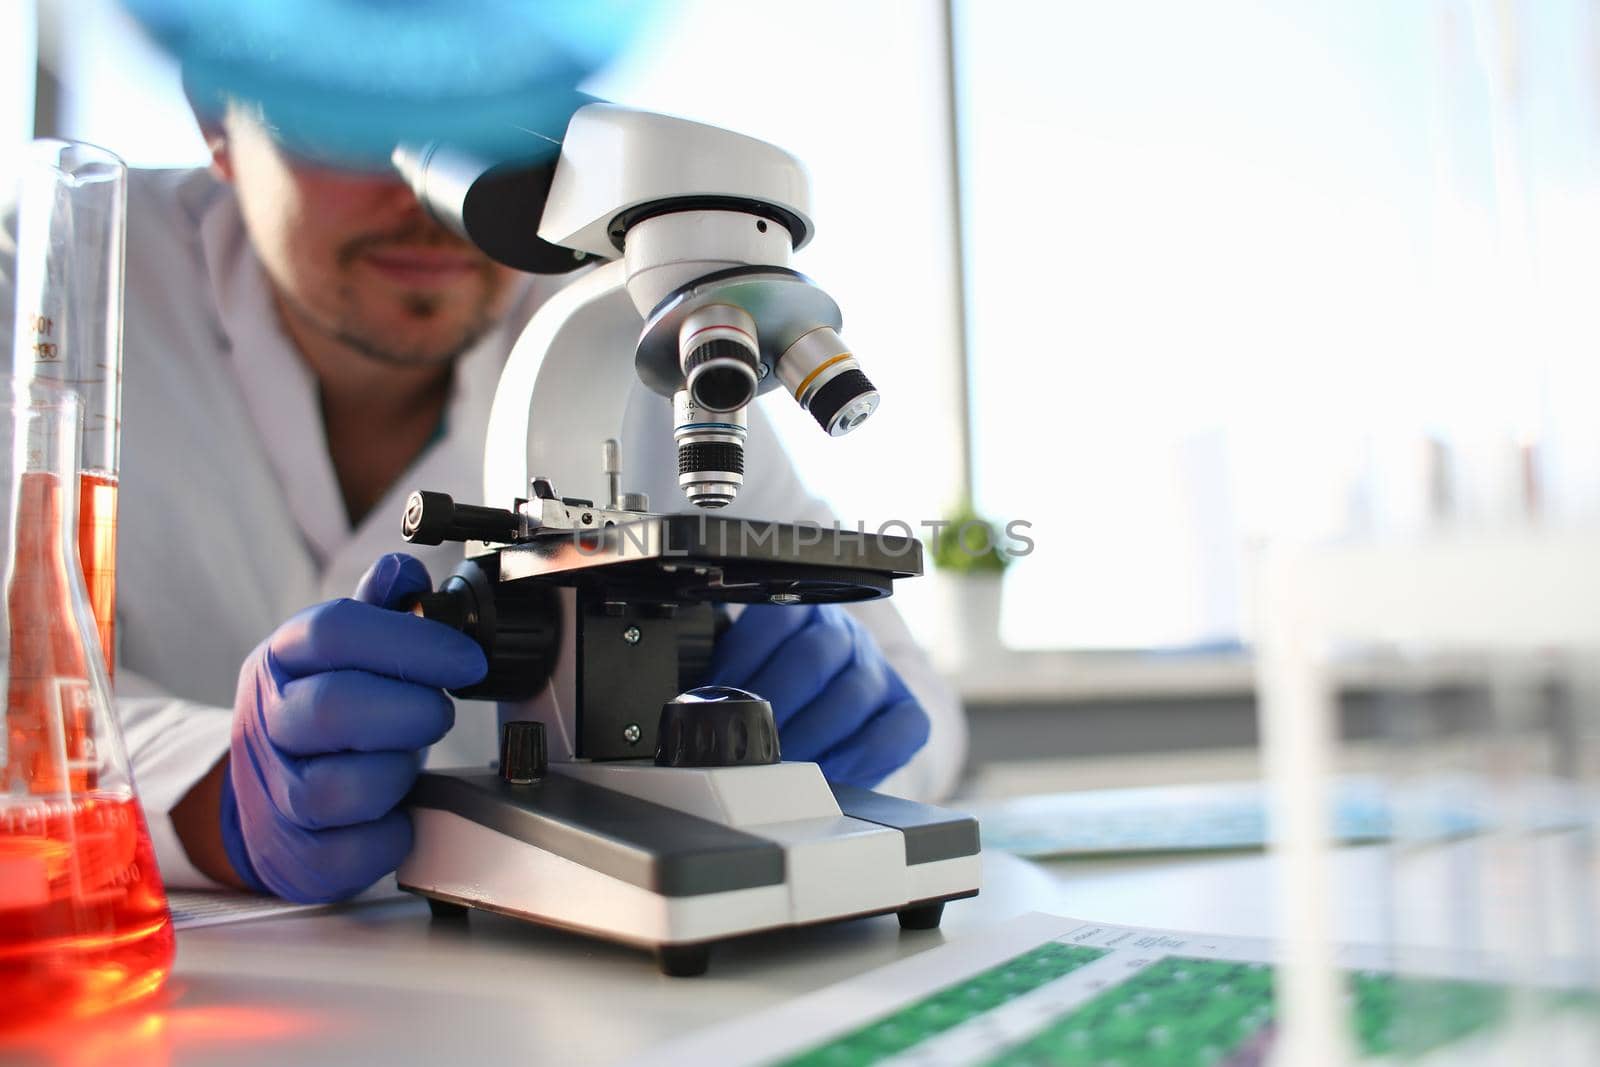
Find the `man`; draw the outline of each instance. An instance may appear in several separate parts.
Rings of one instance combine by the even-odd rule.
[[[500,366],[521,328],[558,281],[517,275],[437,226],[394,176],[338,171],[286,154],[256,110],[235,104],[204,126],[214,162],[209,172],[132,172],[129,187],[119,578],[118,706],[162,870],[169,885],[225,883],[310,901],[348,896],[395,867],[410,845],[409,823],[398,805],[415,775],[421,749],[440,766],[491,760],[497,727],[492,710],[463,703],[459,714],[441,690],[469,684],[483,672],[482,653],[442,625],[390,610],[460,562],[460,546],[416,549],[416,559],[392,556],[403,499],[420,486],[478,500],[487,413]],[[773,701],[786,758],[816,759],[831,777],[871,785],[899,767],[888,788],[933,798],[954,784],[966,736],[958,705],[927,667],[889,604],[849,609],[751,608],[719,642],[709,681],[750,686]],[[736,512],[788,520],[829,518],[801,488],[765,418],[751,417],[751,478]],[[637,403],[624,441],[630,478],[659,508],[680,500],[669,459],[666,403]],[[0,246],[0,279],[9,295],[13,248]]]

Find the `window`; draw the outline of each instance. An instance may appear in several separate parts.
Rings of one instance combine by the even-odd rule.
[[[60,89],[57,136],[89,142],[114,151],[131,166],[168,167],[205,165],[210,157],[185,100],[176,63],[159,49],[116,0],[38,0],[41,43]]]
[[[1451,481],[1456,515],[1503,519],[1518,511],[1517,471],[1536,440],[1541,477],[1594,473],[1592,419],[1556,412],[1548,387],[1565,351],[1594,344],[1595,326],[1578,312],[1577,291],[1596,277],[1595,72],[1585,5],[1223,0],[1045,4],[1014,0],[956,2],[977,494],[984,511],[1033,517],[1038,548],[1009,574],[1003,635],[1015,647],[1166,646],[1232,640],[1244,629],[1239,584],[1244,546],[1265,535],[1319,536],[1403,527],[1428,507],[1434,481]],[[1590,440],[1558,450],[1557,439],[1577,431]]]
[[[0,87],[0,146],[6,146],[0,153],[0,191],[9,191],[16,179],[11,149],[31,139],[34,122],[34,88],[36,61],[35,13],[32,0],[19,0],[0,9],[0,70],[5,72]]]

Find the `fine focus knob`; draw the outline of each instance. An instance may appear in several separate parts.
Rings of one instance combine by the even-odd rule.
[[[685,767],[707,767],[774,764],[781,761],[778,734],[771,705],[759,696],[734,687],[708,686],[689,690],[663,705],[658,731],[658,746],[655,760],[656,766]]]
[[[501,742],[500,775],[508,783],[520,785],[537,781],[545,775],[547,768],[547,755],[543,722],[515,719],[504,724]]]

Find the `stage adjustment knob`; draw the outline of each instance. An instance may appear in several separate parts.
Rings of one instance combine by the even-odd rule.
[[[516,720],[505,723],[502,734],[500,761],[500,776],[509,783],[519,785],[532,783],[542,778],[547,771],[547,755],[543,722]]]
[[[477,540],[496,543],[512,543],[518,539],[521,518],[513,511],[472,505],[457,505],[448,494],[426,491],[414,491],[408,498],[402,525],[402,536],[409,544],[438,545],[448,540],[463,542]]]
[[[684,767],[707,767],[774,764],[781,761],[778,734],[770,703],[747,691],[731,687],[709,686],[690,690],[664,704],[658,730],[658,745],[655,762],[659,766]]]

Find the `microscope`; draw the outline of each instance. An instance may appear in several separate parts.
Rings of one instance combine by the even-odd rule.
[[[437,145],[396,151],[395,164],[433,215],[511,267],[546,274],[588,267],[541,306],[514,347],[497,386],[487,434],[485,496],[508,507],[461,505],[442,493],[413,492],[402,525],[410,543],[464,542],[466,562],[412,610],[458,628],[481,644],[490,665],[485,680],[454,695],[501,702],[503,723],[499,767],[423,773],[409,799],[416,844],[397,872],[400,887],[428,898],[435,916],[461,916],[474,907],[649,949],[667,975],[703,974],[714,943],[756,932],[894,912],[907,930],[937,927],[945,901],[976,895],[980,884],[979,835],[973,818],[825,779],[816,763],[784,762],[771,707],[758,693],[700,685],[719,628],[739,605],[845,603],[890,596],[894,580],[921,574],[921,547],[916,540],[720,515],[744,485],[748,406],[782,386],[830,436],[845,436],[873,413],[880,396],[842,339],[836,302],[788,263],[812,235],[807,175],[798,160],[774,146],[714,127],[601,102],[587,102],[526,161],[484,162]],[[624,486],[618,444],[626,400],[640,382],[671,408],[679,486],[691,508],[657,513]]]

